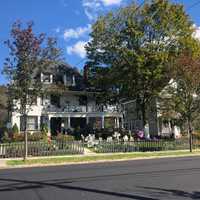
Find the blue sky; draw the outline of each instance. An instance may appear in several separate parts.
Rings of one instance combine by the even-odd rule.
[[[91,25],[95,20],[97,16],[113,9],[126,5],[133,0],[2,0],[0,8],[0,70],[2,70],[3,63],[5,58],[8,54],[8,50],[2,42],[9,38],[9,33],[12,23],[19,19],[23,22],[33,20],[35,24],[34,31],[37,33],[45,32],[49,36],[55,36],[58,38],[59,46],[63,49],[64,57],[68,63],[79,68],[82,68],[84,64],[83,60],[85,57],[84,45],[89,39],[88,35],[90,31]],[[198,28],[200,25],[200,17],[199,12],[200,8],[200,4],[196,4],[199,0],[172,0],[175,2],[184,4],[188,13]],[[0,73],[0,84],[5,84],[7,79]],[[141,0],[137,0],[140,4]]]

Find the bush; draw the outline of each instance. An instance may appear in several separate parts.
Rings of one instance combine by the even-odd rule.
[[[5,143],[12,142],[20,142],[24,141],[24,133],[11,133],[10,136],[8,132],[4,132],[2,139],[1,137],[1,142]],[[45,136],[44,133],[40,132],[35,132],[31,134],[30,132],[27,132],[28,137],[28,141],[47,141],[48,138],[46,134]]]
[[[4,143],[11,142],[11,137],[10,137],[8,132],[6,131],[5,130],[1,139],[2,140],[0,141]]]
[[[29,132],[28,135],[28,141],[41,141],[42,140],[47,141],[47,136],[48,135],[44,134],[44,132],[35,132],[31,134]]]
[[[19,133],[19,129],[16,123],[15,123],[12,128],[12,133],[14,134],[18,134]]]
[[[81,138],[81,133],[82,135],[80,127],[75,127],[74,131],[73,132],[74,136],[76,140],[80,140]]]
[[[12,134],[12,142],[19,142],[24,141],[24,134],[18,133],[17,134],[16,132]]]
[[[64,135],[60,133],[55,137],[55,139],[57,142],[70,141],[74,141],[74,136],[70,135]]]
[[[48,125],[46,124],[42,124],[41,127],[41,132],[43,135],[47,135],[48,131]]]

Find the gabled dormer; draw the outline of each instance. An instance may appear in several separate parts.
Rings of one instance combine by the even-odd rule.
[[[41,82],[45,84],[52,84],[53,82],[53,74],[47,72],[43,73],[45,72],[41,73],[40,78],[41,76]]]
[[[65,86],[76,86],[76,79],[75,75],[71,74],[67,74],[67,73],[63,75],[63,81]]]

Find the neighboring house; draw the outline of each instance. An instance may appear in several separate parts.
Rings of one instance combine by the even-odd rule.
[[[170,97],[167,92],[166,87],[167,89],[167,85],[161,92],[159,96],[165,99],[165,101],[164,101],[160,98],[156,98],[151,101],[147,107],[148,107],[147,112],[146,110],[147,120],[148,118],[147,123],[144,130],[146,135],[154,136],[173,137],[178,138],[181,136],[180,133],[180,129],[174,122],[177,117],[177,113],[173,112],[172,110],[170,114],[168,110],[167,116],[165,110],[164,112],[165,106],[161,105],[166,103]],[[135,100],[130,100],[132,101],[125,101],[122,103],[123,107],[124,121],[124,127],[128,130],[135,132],[138,130],[143,130],[142,114]],[[169,81],[170,85],[172,81]]]
[[[124,121],[124,127],[128,130],[135,132],[138,130],[143,130],[143,125],[142,114],[139,108],[139,106],[135,100],[129,100],[131,101],[126,101],[122,102],[123,107]],[[153,100],[150,105],[149,105],[146,113],[147,115],[148,122],[146,126],[145,127],[145,131],[146,137],[148,137],[147,135],[155,136],[159,135],[158,124],[157,109],[156,104],[156,100]]]
[[[172,109],[170,105],[171,103],[171,98],[172,98],[168,91],[170,87],[177,87],[176,83],[175,83],[172,78],[169,82],[161,92],[157,101],[157,105],[158,121],[158,133],[163,136],[172,136],[176,138],[180,138],[181,136],[181,132],[180,128],[177,124],[177,120],[178,121],[180,117],[178,113],[176,113],[174,109]]]
[[[118,128],[122,127],[122,118],[123,116],[116,105],[108,106],[98,105],[96,100],[96,96],[99,92],[94,89],[90,88],[85,84],[85,77],[83,76],[75,69],[66,64],[63,64],[58,67],[52,67],[40,74],[40,80],[43,84],[44,89],[46,94],[41,97],[34,98],[34,104],[28,114],[27,123],[27,130],[31,132],[39,131],[41,127],[41,124],[48,124],[48,134],[53,136],[60,132],[62,128],[67,129],[84,128],[88,125],[94,128],[106,128],[108,123],[112,122],[113,128]],[[17,124],[20,130],[23,130],[24,122],[23,118],[18,112],[13,112],[11,116],[11,125]]]

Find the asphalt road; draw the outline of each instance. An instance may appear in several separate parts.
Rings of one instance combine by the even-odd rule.
[[[178,199],[182,200],[187,199],[200,199],[200,157],[188,157],[186,158],[181,158],[142,160],[134,161],[118,162],[95,164],[89,164],[65,166],[53,167],[34,168],[18,169],[0,170],[0,200],[73,200],[115,200],[122,199],[151,200],[164,199],[169,200],[174,199]]]

